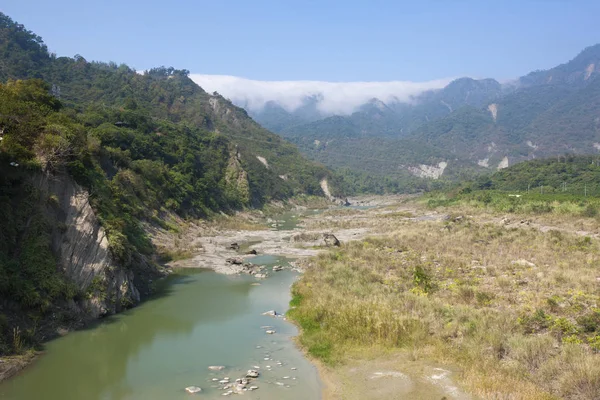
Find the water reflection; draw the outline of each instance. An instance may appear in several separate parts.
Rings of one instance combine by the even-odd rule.
[[[194,270],[195,275],[170,278],[170,285],[181,286],[161,293],[161,296],[123,314],[107,318],[101,324],[56,340],[47,345],[47,353],[21,375],[0,386],[0,397],[10,399],[34,399],[38,398],[71,400],[88,399],[126,399],[134,392],[127,380],[128,365],[140,358],[140,353],[157,353],[152,348],[158,343],[169,352],[167,344],[186,343],[199,322],[205,325],[223,324],[235,317],[248,312],[249,306],[247,299],[252,287],[246,282],[234,278],[226,285],[227,301],[221,301],[223,286],[198,283],[199,275]],[[169,296],[172,290],[177,290],[177,296]],[[210,299],[215,299],[219,304],[211,304]],[[161,358],[150,361],[160,364]]]

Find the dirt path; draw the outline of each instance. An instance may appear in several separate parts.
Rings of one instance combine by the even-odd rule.
[[[455,381],[457,372],[450,368],[434,364],[425,360],[412,360],[404,353],[399,353],[372,360],[356,359],[334,369],[328,369],[320,368],[328,386],[324,393],[324,400],[350,399],[381,400],[405,399],[418,400],[438,400],[442,399],[469,400],[474,400],[475,398],[464,392]]]

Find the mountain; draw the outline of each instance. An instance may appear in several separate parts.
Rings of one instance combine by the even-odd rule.
[[[274,102],[270,102],[261,110],[252,112],[253,117],[260,123],[269,128],[288,137],[301,136],[307,134],[322,133],[326,135],[361,136],[378,136],[401,137],[417,127],[429,121],[446,115],[456,109],[465,105],[480,106],[501,95],[505,89],[496,81],[492,79],[475,80],[470,78],[462,78],[453,81],[441,90],[432,90],[426,91],[417,96],[413,96],[411,102],[402,102],[397,99],[386,103],[374,97],[349,115],[330,115],[318,110],[319,96],[314,96],[305,99],[302,106],[293,111],[288,111]],[[339,129],[332,128],[340,124]]]
[[[132,306],[151,293],[152,281],[165,273],[157,263],[159,256],[148,230],[161,229],[176,232],[184,219],[204,217],[284,199],[297,194],[324,195],[319,181],[332,175],[327,169],[303,158],[296,147],[258,125],[245,111],[217,94],[209,94],[188,78],[188,71],[162,67],[140,74],[125,65],[87,61],[81,56],[57,57],[49,53],[41,38],[0,12],[0,217],[0,355],[20,351],[35,344],[40,338],[53,336],[58,328],[78,325],[81,321],[117,312]]]
[[[429,122],[441,118],[466,105],[480,107],[488,102],[501,96],[505,90],[497,81],[490,79],[476,80],[468,78],[462,78],[453,81],[441,90],[429,90],[415,97],[410,103],[395,101],[386,103],[374,97],[350,115],[334,115],[319,119],[314,111],[309,117],[296,111],[289,112],[273,103],[268,104],[262,111],[253,113],[255,118],[298,145],[302,152],[312,159],[334,168],[345,168],[357,172],[365,172],[379,176],[400,176],[402,188],[406,183],[414,187],[411,176],[433,178],[438,179],[443,173],[447,177],[457,177],[461,168],[473,173],[478,169],[443,148],[436,148],[417,138],[407,139],[412,131]],[[440,168],[439,163],[448,164],[449,168]],[[305,103],[315,105],[315,98]]]
[[[263,108],[257,112],[251,112],[251,116],[261,124],[265,128],[275,132],[279,132],[287,128],[308,123],[322,119],[325,115],[318,108],[318,104],[322,97],[318,95],[304,97],[302,104],[292,112],[287,111],[287,110],[274,101],[267,102]]]
[[[587,82],[596,79],[600,73],[600,44],[596,44],[585,49],[569,62],[547,70],[534,71],[523,77],[519,78],[519,84],[524,87],[548,84],[559,85],[568,85],[572,87],[581,87],[586,86]]]
[[[571,61],[549,70],[533,72],[519,79],[515,90],[482,107],[463,107],[442,118],[424,125],[412,132],[410,138],[424,140],[431,146],[448,149],[457,157],[473,161],[487,167],[503,167],[523,160],[565,153],[585,154],[596,153],[600,148],[600,70],[600,44],[586,49]]]
[[[408,101],[384,101],[374,98],[349,115],[331,115],[309,120],[281,108],[277,117],[272,113],[269,122],[274,130],[296,143],[306,155],[327,165],[348,168],[355,171],[376,170],[382,175],[394,174],[400,170],[421,176],[421,169],[439,168],[439,162],[446,162],[445,177],[453,170],[466,169],[477,172],[477,167],[498,169],[526,159],[566,153],[590,153],[600,151],[600,79],[600,44],[587,48],[569,62],[547,70],[535,71],[512,82],[502,84],[492,79],[459,78],[453,81],[443,88],[424,92]],[[254,112],[256,118],[260,123],[266,114]],[[367,163],[366,159],[377,160]]]

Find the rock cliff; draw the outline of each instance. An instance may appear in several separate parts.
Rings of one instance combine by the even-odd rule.
[[[41,175],[37,184],[42,193],[53,200],[47,208],[50,219],[57,222],[52,230],[52,251],[56,255],[59,267],[67,278],[75,284],[78,290],[86,294],[85,299],[74,305],[89,318],[97,318],[103,315],[115,313],[140,302],[140,292],[136,286],[134,269],[126,268],[115,261],[109,249],[109,242],[106,232],[100,224],[89,202],[89,193],[65,175]],[[148,262],[140,258],[140,262],[149,268]]]

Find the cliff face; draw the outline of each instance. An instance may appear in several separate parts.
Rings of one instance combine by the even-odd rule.
[[[140,303],[140,293],[134,282],[134,272],[117,265],[110,252],[108,238],[105,231],[100,224],[89,202],[89,194],[69,177],[64,175],[43,176],[39,183],[40,190],[54,200],[48,211],[53,220],[57,222],[52,231],[52,249],[57,258],[59,266],[67,279],[74,283],[79,290],[86,293],[86,297],[79,306],[89,317],[96,318],[103,315],[119,312],[122,308]]]
[[[239,198],[244,204],[249,203],[251,194],[249,186],[248,175],[246,171],[242,167],[240,160],[240,155],[236,148],[236,150],[231,152],[226,170],[225,181],[226,179],[227,189],[230,194],[230,196]]]

